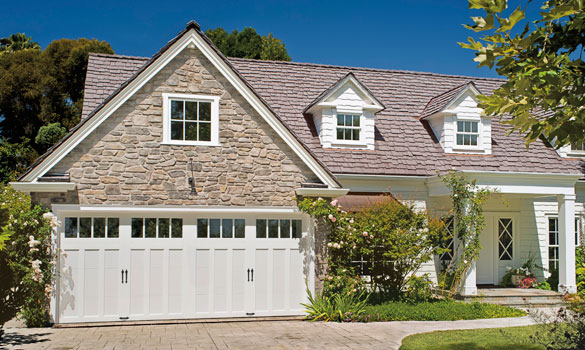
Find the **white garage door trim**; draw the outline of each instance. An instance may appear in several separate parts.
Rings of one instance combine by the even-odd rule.
[[[179,211],[168,208],[151,208],[146,212],[130,207],[95,207],[85,208],[55,205],[53,209],[63,223],[59,230],[58,243],[65,256],[60,261],[60,275],[58,279],[54,315],[56,323],[98,322],[102,321],[141,320],[295,315],[303,314],[299,301],[305,301],[305,278],[312,291],[314,284],[314,245],[308,217],[291,208],[262,208],[261,212],[215,208],[214,212],[206,208],[183,208]],[[96,228],[110,217],[119,217],[119,238],[98,238],[65,238],[65,217],[97,217],[106,219],[97,221]],[[132,218],[158,218],[182,218],[182,238],[132,238]],[[234,219],[243,219],[245,223],[245,238],[197,238],[197,219],[213,219],[231,219],[232,236],[235,235]],[[280,219],[277,229],[291,232],[294,220],[301,220],[302,238],[268,238],[256,238],[256,219]],[[166,222],[162,220],[154,225],[164,227]],[[163,236],[167,233],[161,228]]]

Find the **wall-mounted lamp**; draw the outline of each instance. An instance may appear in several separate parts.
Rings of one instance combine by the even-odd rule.
[[[188,178],[188,184],[190,185],[191,189],[191,194],[197,194],[196,188],[195,185],[194,169],[193,164],[193,158],[190,159],[191,173],[191,177]]]

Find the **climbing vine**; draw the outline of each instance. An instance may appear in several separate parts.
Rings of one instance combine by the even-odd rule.
[[[452,258],[445,270],[442,283],[445,289],[449,290],[452,294],[458,292],[462,286],[465,276],[475,261],[477,261],[481,247],[479,237],[485,225],[485,218],[483,214],[483,205],[490,195],[496,191],[487,188],[483,188],[476,185],[476,180],[469,180],[463,175],[452,172],[442,177],[443,182],[451,191],[452,208],[451,213],[454,221],[453,244],[453,251]]]

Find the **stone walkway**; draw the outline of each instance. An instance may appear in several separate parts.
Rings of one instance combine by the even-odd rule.
[[[355,323],[331,323],[296,321],[227,322],[219,323],[189,323],[166,325],[90,327],[68,328],[39,328],[35,329],[17,328],[7,328],[4,339],[0,343],[0,349],[5,350],[24,349],[64,350],[81,349],[109,350],[160,349],[169,350],[198,349],[341,349],[398,349],[403,338],[408,335],[439,330],[487,328],[520,326],[534,324],[529,317],[464,321],[448,321],[432,322],[428,321]]]

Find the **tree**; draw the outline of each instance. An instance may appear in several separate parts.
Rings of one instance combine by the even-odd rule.
[[[467,43],[459,43],[464,48],[474,50],[479,67],[486,66],[491,69],[495,66],[496,72],[508,79],[490,96],[481,96],[479,105],[488,115],[497,115],[510,114],[513,118],[504,120],[526,138],[527,146],[539,137],[558,147],[569,144],[585,142],[585,65],[582,59],[585,41],[585,3],[581,0],[552,0],[543,2],[538,20],[526,21],[526,10],[531,1],[526,1],[524,5],[509,12],[506,0],[469,0],[469,8],[482,10],[486,16],[471,17],[475,25],[465,26],[472,31],[486,33],[477,41],[470,37]],[[524,27],[519,26],[525,21]]]
[[[8,37],[2,38],[0,40],[0,54],[4,53],[8,53],[20,50],[29,49],[40,49],[40,45],[32,40],[32,38],[25,35],[25,33],[15,33],[17,34],[12,34]]]
[[[61,139],[67,132],[66,128],[62,127],[60,123],[56,122],[57,123],[52,123],[46,126],[42,126],[39,131],[35,139],[35,143],[42,146],[49,147],[51,146]]]
[[[290,61],[290,57],[287,52],[284,43],[280,40],[274,37],[271,33],[267,36],[260,36],[255,29],[248,27],[240,32],[235,30],[230,33],[219,27],[215,29],[209,29],[205,32],[207,36],[222,53],[229,57],[249,58],[253,59]]]
[[[38,157],[38,153],[30,146],[30,142],[25,138],[21,143],[10,143],[4,140],[0,142],[0,183],[4,183],[15,180],[17,176],[25,170],[27,166],[33,162]]]

